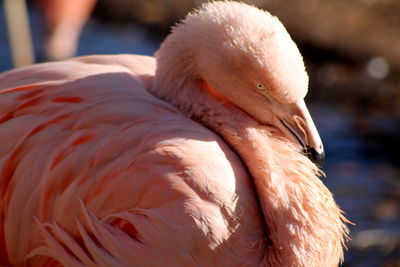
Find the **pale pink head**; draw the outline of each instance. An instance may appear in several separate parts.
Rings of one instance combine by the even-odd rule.
[[[188,15],[181,24],[177,25],[156,54],[158,65],[155,86],[160,86],[168,84],[169,71],[177,73],[183,77],[181,81],[170,81],[176,87],[167,89],[169,96],[173,95],[177,100],[184,92],[184,86],[201,81],[216,93],[243,110],[261,124],[269,126],[279,130],[280,134],[292,141],[301,145],[314,161],[322,162],[324,153],[322,143],[304,101],[308,86],[308,78],[300,52],[282,24],[278,19],[267,12],[238,2],[224,1],[220,1],[205,4],[198,10]],[[181,59],[171,67],[172,55]]]

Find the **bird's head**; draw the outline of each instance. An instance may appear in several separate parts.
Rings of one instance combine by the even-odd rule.
[[[280,21],[263,10],[237,2],[213,2],[205,5],[200,9],[186,18],[183,24],[189,24],[197,30],[197,38],[192,39],[196,52],[196,60],[200,75],[209,88],[249,114],[260,123],[277,129],[280,134],[303,147],[305,153],[317,164],[321,164],[324,159],[324,152],[321,140],[305,104],[304,100],[308,87],[308,78],[300,52]]]
[[[194,95],[190,84],[201,80],[202,87],[208,89],[241,109],[263,125],[268,126],[280,135],[301,145],[306,153],[314,162],[321,164],[324,158],[324,151],[320,138],[305,104],[304,100],[308,87],[308,78],[300,52],[279,20],[268,13],[255,7],[242,3],[230,1],[216,1],[205,4],[199,9],[190,14],[179,24],[175,27],[156,53],[157,67],[153,88],[155,94],[185,110],[185,105],[190,106],[196,103],[197,99],[191,99]]]

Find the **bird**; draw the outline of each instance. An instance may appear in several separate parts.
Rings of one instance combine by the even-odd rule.
[[[42,15],[45,29],[43,56],[45,60],[62,60],[73,56],[77,53],[79,36],[85,24],[89,18],[94,8],[97,1],[95,0],[36,0]]]
[[[308,87],[308,76],[299,50],[282,23],[268,12],[253,6],[233,1],[217,1],[203,4],[174,26],[153,57],[138,55],[93,55],[19,68],[0,74],[0,265],[10,266],[337,266],[343,259],[343,253],[348,235],[347,220],[328,189],[321,180],[322,172],[317,165],[323,158],[323,145],[304,100]]]

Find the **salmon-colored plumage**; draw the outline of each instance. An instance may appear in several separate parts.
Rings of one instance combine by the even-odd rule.
[[[343,255],[343,244],[347,231],[340,211],[328,190],[318,178],[319,170],[301,151],[301,144],[322,153],[322,145],[303,100],[307,87],[307,75],[299,52],[279,21],[265,12],[244,4],[226,1],[207,4],[187,17],[164,42],[154,58],[134,55],[88,56],[61,62],[47,63],[10,71],[0,75],[0,265],[33,266],[337,266]]]

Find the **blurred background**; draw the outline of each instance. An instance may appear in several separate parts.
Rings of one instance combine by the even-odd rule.
[[[285,0],[254,0],[245,2],[264,8],[280,18],[298,45],[304,57],[310,77],[310,87],[307,101],[325,146],[327,158],[323,168],[328,176],[322,180],[333,192],[338,203],[355,225],[351,227],[351,237],[343,266],[375,266],[394,267],[400,266],[400,0]],[[51,0],[32,0],[27,2],[33,49],[33,58],[35,62],[60,59],[75,55],[129,53],[151,55],[155,52],[173,24],[180,20],[188,11],[205,1],[199,0]],[[0,0],[0,72],[13,68],[10,43],[12,38],[8,37],[6,23],[16,25],[16,32],[21,31],[23,25],[23,0]],[[16,39],[15,45],[26,44],[30,39]],[[30,53],[22,57],[22,65],[29,63]],[[22,4],[20,7],[9,7],[10,2]],[[5,9],[11,10],[10,15],[5,16]],[[17,56],[22,54],[14,49]]]

